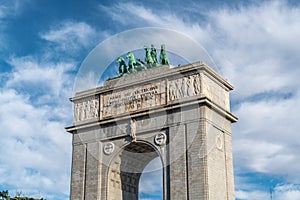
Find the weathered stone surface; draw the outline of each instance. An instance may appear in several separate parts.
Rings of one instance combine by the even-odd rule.
[[[165,104],[165,87],[164,83],[158,82],[139,86],[138,88],[136,87],[130,88],[123,90],[115,90],[111,92],[104,94],[102,98],[103,103],[102,110],[101,110],[103,118],[108,117],[113,117],[119,115],[141,110],[148,109],[152,107],[159,106]]]
[[[71,200],[96,199],[106,200],[121,199],[138,199],[139,180],[145,166],[154,158],[160,157],[163,168],[163,194],[165,200],[174,199],[234,200],[234,189],[231,135],[231,123],[237,121],[236,117],[230,113],[229,92],[233,87],[225,80],[204,63],[198,62],[180,67],[164,66],[106,81],[103,86],[90,90],[78,93],[71,100],[74,104],[74,125],[67,128],[67,131],[73,134],[73,152],[71,190]]]

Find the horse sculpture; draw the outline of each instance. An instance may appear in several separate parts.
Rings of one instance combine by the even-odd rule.
[[[160,64],[158,63],[157,58],[156,50],[154,46],[155,45],[151,45],[151,48],[145,46],[144,49],[146,52],[145,58],[145,62],[144,62],[140,59],[135,60],[134,54],[132,52],[128,52],[126,55],[126,59],[128,59],[128,63],[127,66],[123,57],[119,57],[116,61],[119,65],[118,74],[119,72],[119,77],[124,76],[122,75],[133,73],[144,70],[147,68],[157,67],[161,65],[159,64],[166,65],[170,65],[170,63],[167,57],[165,46],[166,45],[161,45],[160,60]]]
[[[156,49],[152,43],[151,48],[151,56],[155,65],[156,64],[158,63]]]
[[[128,72],[126,73],[133,73],[139,71],[146,69],[145,68],[142,62],[141,63],[136,61],[133,53],[132,52],[128,52],[126,55],[126,58],[129,59],[128,64]],[[138,61],[140,60],[139,58]]]
[[[152,66],[154,63],[151,53],[151,49],[148,47],[144,47],[145,52],[146,50],[145,61],[148,66],[148,67],[152,67]]]
[[[128,68],[123,57],[119,57],[116,61],[118,64],[119,62],[119,76],[122,76],[128,72],[128,71],[127,67]]]
[[[128,52],[126,55],[126,58],[129,59],[128,64],[128,73],[132,73],[136,72],[136,68],[135,70],[137,64],[135,58],[134,59],[134,54],[132,52]]]
[[[167,57],[166,52],[165,45],[161,45],[160,59],[160,63],[163,65],[170,65],[170,63]]]

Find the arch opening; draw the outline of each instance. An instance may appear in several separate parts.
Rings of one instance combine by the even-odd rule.
[[[141,177],[144,171],[148,171],[146,167],[150,162],[156,158],[160,160],[160,156],[157,150],[151,145],[147,143],[141,142],[133,142],[123,148],[113,159],[109,167],[108,176],[108,188],[107,193],[108,199],[113,200],[139,200],[139,188]]]
[[[151,161],[148,164],[145,168],[140,178],[139,187],[139,199],[163,200],[163,172],[161,159],[158,156]]]

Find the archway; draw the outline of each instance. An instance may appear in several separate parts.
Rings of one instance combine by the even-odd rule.
[[[138,199],[140,177],[147,164],[156,157],[160,158],[163,165],[163,194],[164,200],[177,199],[223,199],[234,200],[234,177],[232,161],[232,129],[231,124],[238,120],[230,111],[229,91],[234,87],[204,63],[200,61],[179,67],[164,66],[153,68],[143,72],[108,80],[100,87],[77,93],[71,100],[74,104],[74,124],[66,129],[73,134],[73,140],[71,188],[71,200],[83,200],[98,199],[109,200]],[[213,135],[222,136],[210,142],[209,138]],[[78,117],[81,113],[85,117]]]
[[[120,196],[122,200],[138,200],[139,196],[139,186],[140,178],[146,166],[155,158],[160,157],[157,149],[151,145],[147,143],[143,142],[133,142],[124,147],[113,159],[109,167],[108,176],[108,181],[107,196],[109,200],[120,200]]]

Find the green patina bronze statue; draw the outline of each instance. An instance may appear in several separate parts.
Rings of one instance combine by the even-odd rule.
[[[167,57],[166,52],[165,45],[163,45],[165,44],[161,45],[160,60],[160,64],[165,65],[170,65],[170,63]]]
[[[148,64],[148,66],[152,67],[152,66],[154,63],[153,58],[152,60],[151,49],[150,48],[145,46],[144,49],[146,51],[145,60],[146,64]]]
[[[160,63],[158,62],[157,57],[156,50],[153,44],[152,43],[151,48],[145,46],[144,49],[146,52],[145,58],[145,62],[138,58],[136,61],[134,55],[131,51],[126,54],[126,59],[128,59],[128,63],[127,66],[123,57],[119,57],[116,61],[119,65],[118,74],[119,72],[119,77],[120,77],[126,74],[129,74],[144,70],[150,68],[154,67],[158,67],[162,65],[170,65],[170,63],[167,57],[165,46],[166,45],[161,45],[160,59]]]
[[[126,73],[132,73],[136,72],[136,68],[135,70],[137,64],[133,53],[132,52],[128,52],[126,55],[126,58],[129,59],[128,64],[128,72]]]
[[[118,64],[119,62],[119,76],[122,76],[128,72],[128,70],[127,66],[123,57],[119,57],[116,61]]]
[[[129,59],[128,64],[127,71],[128,75],[129,73],[133,73],[144,70],[145,69],[143,63],[140,63],[136,61],[133,53],[132,52],[128,52],[126,55],[126,58]]]
[[[151,48],[151,56],[153,60],[154,64],[158,64],[157,56],[156,49],[152,43]]]

